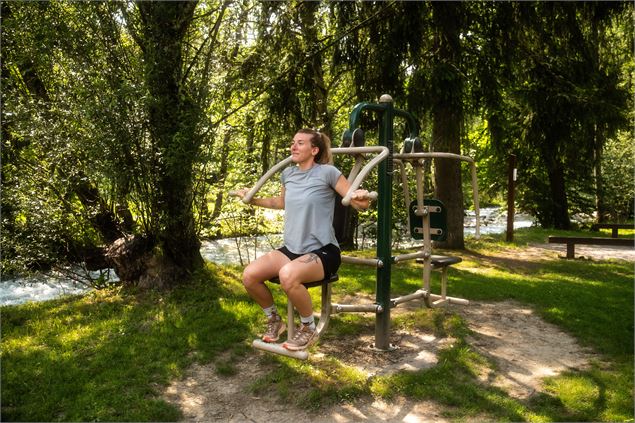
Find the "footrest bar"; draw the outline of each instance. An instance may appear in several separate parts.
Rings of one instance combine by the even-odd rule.
[[[268,343],[257,339],[253,341],[252,346],[255,348],[265,351],[294,358],[304,360],[308,359],[309,355],[307,351],[291,351],[284,348],[281,344],[273,343]]]
[[[447,302],[455,304],[465,305],[469,305],[469,300],[454,297],[446,296],[439,295],[430,293],[424,289],[419,289],[413,293],[402,296],[395,298],[390,301],[392,307],[396,307],[400,304],[413,300],[423,298],[426,300],[426,304],[432,307],[440,305]]]
[[[453,297],[447,296],[444,298],[443,296],[435,294],[431,294],[430,293],[429,298],[435,301],[440,300],[446,300],[451,303],[454,304],[465,305],[469,305],[469,300]]]
[[[395,307],[400,304],[403,303],[413,300],[422,298],[427,296],[430,295],[427,290],[420,289],[411,294],[409,294],[392,299],[391,300],[392,307]]]

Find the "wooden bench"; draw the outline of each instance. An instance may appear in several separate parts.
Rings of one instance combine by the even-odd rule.
[[[618,238],[618,229],[635,229],[635,226],[632,224],[624,224],[604,223],[599,224],[593,224],[591,228],[592,231],[598,231],[601,229],[611,229],[612,233],[611,234],[612,238]]]
[[[582,237],[560,236],[549,236],[548,241],[549,243],[562,244],[567,244],[567,253],[566,258],[570,259],[574,258],[576,244],[596,245],[627,246],[634,247],[635,243],[635,239],[600,237]]]

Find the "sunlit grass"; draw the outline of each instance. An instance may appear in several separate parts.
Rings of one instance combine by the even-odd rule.
[[[547,391],[553,393],[562,403],[565,408],[574,415],[586,415],[594,410],[600,398],[600,387],[591,379],[580,374],[569,374],[555,378],[551,378],[546,381],[546,387]]]
[[[544,382],[545,393],[537,396],[531,400],[531,405],[553,412],[557,410],[560,414],[563,421],[633,421],[633,372],[632,363],[624,363],[612,368],[607,368],[606,364],[593,363],[590,370],[567,372],[558,376],[546,378]]]
[[[96,297],[108,297],[103,292],[80,297],[3,308],[3,337],[2,360],[3,401],[2,414],[4,420],[51,421],[57,420],[170,421],[178,419],[179,411],[158,398],[156,387],[179,375],[195,358],[209,361],[222,352],[245,349],[244,344],[252,335],[248,323],[256,320],[256,310],[246,296],[235,298],[225,304],[218,300],[229,293],[219,286],[213,267],[212,272],[202,275],[194,285],[184,287],[167,294],[124,294],[112,292],[114,299],[99,301]],[[234,276],[227,285],[238,283]]]
[[[635,229],[619,229],[618,232],[618,238],[632,238],[635,234]],[[611,236],[612,234],[612,230],[610,229],[600,229],[596,234],[599,236]]]
[[[545,379],[543,390],[526,401],[512,398],[508,393],[483,381],[479,375],[496,370],[495,364],[473,350],[466,339],[469,332],[466,321],[446,309],[420,309],[392,315],[392,330],[421,332],[454,339],[440,354],[435,368],[371,378],[353,366],[332,357],[315,358],[307,362],[265,354],[260,363],[266,371],[251,385],[254,392],[274,393],[283,403],[303,407],[308,402],[313,409],[364,398],[394,398],[399,396],[436,402],[452,420],[527,421],[624,421],[633,420],[633,264],[624,261],[546,260],[519,267],[496,257],[508,257],[510,248],[521,250],[527,243],[544,242],[551,232],[534,229],[516,232],[514,244],[506,244],[501,236],[486,236],[481,241],[467,239],[467,251],[442,252],[461,256],[464,260],[450,269],[448,295],[487,302],[514,300],[530,307],[543,318],[575,337],[581,344],[596,351],[602,359],[588,368]],[[161,399],[161,390],[169,381],[182,376],[192,362],[211,363],[219,375],[232,378],[239,370],[235,363],[253,352],[249,344],[264,325],[262,310],[243,292],[239,266],[210,266],[193,283],[168,293],[137,293],[119,289],[45,302],[2,308],[2,419],[10,421],[173,421],[181,418],[179,410]],[[349,296],[362,302],[374,302],[375,269],[345,264],[340,270],[340,280],[334,284],[334,302]],[[373,334],[374,320],[371,314],[335,314],[321,345],[337,339]],[[421,266],[410,262],[393,267],[392,296],[410,293],[421,287]],[[286,299],[279,287],[272,288],[280,311],[286,310]],[[315,309],[321,307],[319,288],[311,291]],[[439,291],[439,274],[433,273],[432,289]]]

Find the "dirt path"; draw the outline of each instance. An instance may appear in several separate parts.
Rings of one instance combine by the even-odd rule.
[[[401,399],[389,404],[382,401],[363,400],[353,404],[345,404],[322,411],[319,415],[288,405],[269,397],[258,397],[249,393],[248,387],[262,372],[258,367],[258,355],[263,353],[257,352],[238,365],[239,373],[232,377],[220,377],[214,370],[213,365],[204,366],[196,365],[192,366],[187,377],[182,380],[174,382],[167,390],[165,396],[166,400],[180,406],[184,415],[184,421],[211,422],[236,422],[288,423],[313,422],[320,423],[365,421],[369,422],[390,421],[446,421],[439,417],[441,410],[437,405],[431,402],[414,402]]]
[[[267,397],[257,397],[249,392],[249,385],[267,370],[259,365],[261,352],[253,352],[237,365],[238,373],[230,377],[219,376],[212,365],[193,365],[184,378],[173,382],[165,392],[164,398],[182,409],[185,421],[324,423],[331,422],[372,422],[389,421],[412,422],[442,422],[442,407],[432,401],[417,402],[401,398],[391,403],[369,399],[349,404],[333,406],[316,415]],[[571,369],[584,369],[594,357],[593,352],[580,347],[574,339],[555,326],[544,321],[529,308],[513,301],[483,303],[471,302],[469,306],[449,306],[464,317],[473,333],[467,341],[480,353],[491,358],[496,364],[496,370],[480,376],[485,383],[500,387],[516,398],[526,398],[541,389],[541,379]],[[331,342],[320,346],[316,359],[323,355],[335,355],[348,365],[354,366],[370,375],[391,373],[401,370],[413,370],[434,366],[437,361],[437,351],[453,340],[435,338],[432,334],[396,332],[391,339],[400,346],[396,353],[371,354],[363,347],[372,344],[371,336],[365,335],[341,343]],[[566,252],[553,244],[532,245],[522,251],[502,252],[489,260],[505,262],[512,260],[530,268],[536,260],[554,258]],[[577,254],[593,259],[618,258],[635,262],[635,251],[631,249],[609,248],[590,248],[587,252],[581,248]]]

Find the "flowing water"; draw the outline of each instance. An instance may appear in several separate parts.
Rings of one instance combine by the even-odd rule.
[[[0,284],[0,305],[20,304],[29,301],[42,301],[52,299],[64,295],[81,294],[91,289],[68,278],[62,274],[56,274],[52,273],[33,276],[26,278],[3,280]],[[282,235],[266,235],[266,236],[232,238],[202,241],[201,254],[205,260],[221,264],[246,264],[263,254],[281,245]],[[480,234],[503,233],[506,229],[506,212],[499,208],[482,208],[480,212],[481,227]],[[372,225],[365,225],[365,231],[358,231],[358,244],[363,248],[373,248],[375,244],[372,235]],[[475,212],[468,212],[465,218],[465,236],[475,236]],[[535,221],[528,215],[516,214],[514,225],[515,229],[532,226]],[[410,242],[407,236],[401,238],[396,234],[395,247],[405,248],[409,246]],[[116,280],[116,275],[111,271],[100,274],[104,279]],[[95,279],[100,277],[99,273],[91,272],[91,277]]]

